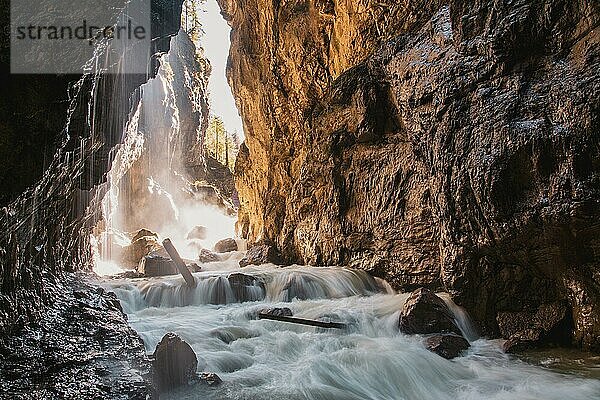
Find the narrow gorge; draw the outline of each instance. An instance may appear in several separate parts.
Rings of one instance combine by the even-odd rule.
[[[153,0],[148,2],[149,48],[141,57],[146,73],[124,73],[134,50],[123,50],[119,63],[110,62],[111,41],[89,40],[93,55],[80,74],[25,74],[16,72],[12,16],[24,0],[2,1],[1,90],[0,119],[0,398],[15,399],[457,399],[598,399],[600,389],[600,4],[591,0]],[[208,84],[225,72],[237,109],[224,116],[214,104],[230,94]],[[131,1],[108,2],[114,18],[133,14]],[[40,0],[34,19],[55,18],[51,2]],[[203,46],[220,49],[227,60],[224,72]],[[229,125],[240,113],[243,132],[233,132]]]

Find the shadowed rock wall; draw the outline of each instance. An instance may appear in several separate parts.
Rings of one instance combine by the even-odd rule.
[[[239,230],[253,242],[272,240],[289,261],[318,265],[342,264],[364,269],[389,280],[398,289],[426,286],[445,289],[474,316],[486,334],[499,335],[497,317],[500,313],[528,311],[560,299],[569,302],[574,343],[600,350],[600,140],[599,103],[600,90],[599,3],[589,0],[518,0],[510,2],[489,0],[406,1],[292,0],[288,1],[218,0],[233,30],[228,74],[244,123],[246,138],[236,164],[236,185],[241,199]]]
[[[11,154],[8,159],[3,157],[0,183],[7,186],[0,199],[0,233],[0,336],[11,332],[40,317],[45,306],[56,297],[55,291],[60,290],[62,272],[90,269],[92,258],[89,238],[93,226],[100,216],[100,205],[91,201],[100,197],[112,160],[114,147],[121,142],[131,105],[135,103],[137,88],[153,75],[119,75],[74,77],[40,76],[9,76],[9,42],[7,38],[8,12],[2,16],[2,40],[0,50],[0,71],[2,78],[11,81],[9,85],[2,85],[3,99],[0,105],[0,155]],[[168,51],[169,37],[179,31],[182,1],[166,0],[152,0],[152,15],[153,53]],[[150,70],[155,72],[156,61],[153,57]],[[9,10],[8,2],[2,2],[2,9]],[[42,143],[49,143],[46,147],[36,145]]]

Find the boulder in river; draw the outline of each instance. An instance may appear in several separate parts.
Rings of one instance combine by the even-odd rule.
[[[205,240],[207,237],[207,228],[204,226],[199,225],[194,227],[187,233],[186,238],[187,239],[194,239]]]
[[[213,386],[221,384],[222,382],[221,378],[216,374],[211,372],[202,372],[199,376],[200,381],[204,382],[205,383],[210,386]]]
[[[449,334],[445,335],[436,335],[429,337],[425,340],[425,346],[428,350],[449,360],[459,356],[463,351],[468,349],[471,346],[465,338],[461,336],[453,334]]]
[[[319,293],[313,289],[318,286],[314,278],[308,275],[293,274],[288,277],[287,283],[282,287],[283,297],[282,301],[290,302],[295,299],[301,300],[305,300],[317,297],[319,297]]]
[[[154,251],[145,256],[140,263],[137,270],[138,274],[145,277],[154,277],[180,274],[175,264],[166,251],[162,250]],[[190,263],[185,266],[192,272],[201,272],[202,268],[196,263]],[[137,277],[133,273],[131,277]]]
[[[277,250],[274,246],[267,244],[262,244],[260,245],[256,245],[250,248],[247,252],[245,256],[239,263],[240,267],[245,267],[249,265],[259,265],[266,264],[270,263],[278,265],[282,264],[282,260]]]
[[[399,327],[400,331],[410,334],[452,333],[461,334],[460,330],[454,320],[453,314],[442,299],[426,288],[419,288],[411,293],[404,305],[399,318]]]
[[[504,350],[509,353],[519,352],[530,348],[534,348],[550,344],[563,345],[567,345],[571,343],[572,339],[571,333],[573,324],[571,316],[568,310],[568,305],[564,302],[554,302],[541,305],[537,309],[529,311],[511,312],[502,312],[497,314],[497,321],[500,332],[503,338],[507,339],[503,346]]]
[[[230,293],[230,288],[228,280],[225,276],[217,276],[217,277],[208,278],[213,281],[209,288],[207,293],[208,299],[208,303],[216,305],[228,304],[231,300],[230,296],[227,295]]]
[[[201,249],[199,252],[198,259],[201,263],[205,263],[214,262],[220,261],[219,255],[207,249]]]
[[[131,244],[123,248],[120,259],[123,266],[128,267],[135,268],[145,256],[149,254],[150,252],[159,250],[161,247],[157,240],[157,237],[153,235],[139,236],[146,230],[140,230],[133,238]]]
[[[170,275],[174,275],[178,273],[177,267],[170,257],[166,257],[158,252],[152,252],[143,258],[138,267],[138,272],[143,274],[147,277],[153,277]]]
[[[196,377],[196,370],[198,363],[196,355],[190,345],[184,341],[176,334],[170,332],[165,335],[158,344],[154,352],[153,369],[153,374],[154,383],[159,391],[163,391],[183,385],[187,384]]]
[[[217,253],[225,253],[229,252],[236,251],[238,250],[238,246],[236,241],[232,238],[228,238],[219,241],[215,244],[214,249]]]

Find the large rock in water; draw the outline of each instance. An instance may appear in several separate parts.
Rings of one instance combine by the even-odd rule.
[[[445,335],[435,335],[430,337],[425,340],[425,344],[427,349],[447,359],[452,359],[458,357],[463,351],[467,350],[470,346],[469,342],[462,336],[451,334]]]
[[[220,261],[219,255],[207,249],[201,249],[199,252],[198,259],[201,263],[205,263],[214,262]]]
[[[154,277],[170,275],[174,275],[178,273],[176,265],[168,255],[163,254],[163,252],[156,251],[149,254],[143,258],[138,267],[138,272],[143,274],[147,277]]]
[[[225,253],[229,252],[236,251],[238,250],[238,246],[236,241],[232,238],[228,238],[219,241],[215,244],[214,249],[217,253]]]
[[[264,282],[256,277],[249,275],[238,273],[231,273],[227,278],[237,302],[253,301],[262,300],[265,298],[266,291]]]
[[[460,330],[454,321],[454,316],[442,299],[423,287],[412,292],[406,301],[400,314],[398,323],[400,331],[410,334],[420,334],[443,333],[453,332],[460,335]]]
[[[158,344],[154,352],[153,369],[153,374],[154,383],[159,391],[163,391],[171,389],[175,387],[187,384],[196,377],[196,371],[198,363],[197,357],[192,348],[175,333],[167,333]]]
[[[159,251],[162,247],[158,242],[158,235],[155,233],[145,229],[142,229],[134,233],[130,244],[122,249],[120,262],[126,267],[135,268],[145,256],[154,251]]]
[[[362,1],[358,13],[355,2],[340,1],[290,2],[219,0],[224,16],[232,26],[229,78],[248,131],[236,163],[235,177],[240,200],[239,230],[250,243],[265,239],[272,240],[288,262],[316,265],[348,265],[368,270],[390,282],[398,290],[424,286],[444,289],[477,320],[485,335],[499,337],[498,313],[520,311],[558,300],[567,300],[574,316],[574,342],[600,350],[600,145],[598,107],[600,100],[600,4],[596,1],[535,0],[499,1],[450,0]]]
[[[270,308],[264,309],[259,311],[259,313],[265,314],[273,316],[280,316],[289,317],[293,316],[293,313],[291,309],[287,307],[282,307],[280,308]]]

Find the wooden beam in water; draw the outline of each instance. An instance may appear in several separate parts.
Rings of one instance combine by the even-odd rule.
[[[179,272],[183,277],[189,287],[195,288],[197,284],[195,280],[184,261],[181,258],[179,254],[169,238],[166,238],[162,243],[165,249],[170,256]]]
[[[319,327],[329,329],[346,329],[346,324],[337,322],[329,322],[314,320],[305,319],[293,317],[285,316],[278,316],[265,313],[259,313],[258,316],[259,319],[265,319],[298,324]]]

